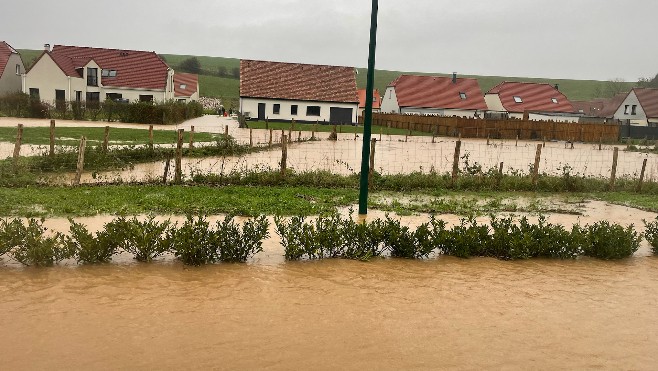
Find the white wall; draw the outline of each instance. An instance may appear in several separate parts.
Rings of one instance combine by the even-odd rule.
[[[634,91],[631,91],[623,102],[613,116],[614,119],[626,120],[630,120],[631,124],[636,125],[643,126],[647,126],[648,122],[645,111],[643,109]],[[637,106],[636,107],[636,114],[634,115],[631,114],[633,105]],[[628,104],[628,113],[625,113],[626,107]]]
[[[383,97],[382,96],[381,111],[383,113],[400,113],[400,109],[394,87],[388,87]]]
[[[535,120],[548,121],[559,122],[574,123],[578,123],[580,119],[580,116],[560,116],[548,115],[544,115],[537,113],[529,113],[529,120]],[[521,118],[523,116],[521,113]]]
[[[240,98],[240,111],[244,114],[248,113],[251,118],[258,118],[258,103],[266,103],[265,116],[271,120],[279,120],[290,121],[294,118],[296,121],[321,122],[330,122],[330,107],[345,108],[352,108],[352,123],[357,123],[358,103],[342,103],[320,102],[296,101],[267,99],[245,98]],[[307,106],[320,106],[320,116],[306,116]],[[298,105],[298,115],[291,115],[291,105]],[[280,104],[280,114],[274,114],[273,111],[274,104]]]
[[[25,76],[24,93],[29,94],[31,88],[38,88],[40,99],[45,102],[53,104],[56,97],[55,90],[63,90],[68,91],[69,85],[69,79],[48,54],[45,54],[32,68]],[[75,78],[71,78],[72,85],[74,84],[73,80],[78,80],[83,81],[83,79]],[[80,84],[76,82],[75,85],[79,86]],[[84,100],[84,92],[83,97]]]
[[[506,111],[498,94],[485,94],[484,98],[487,106],[490,111],[497,111],[504,112]]]
[[[25,69],[22,61],[19,54],[12,54],[9,59],[3,73],[0,77],[0,95],[11,93],[20,92],[22,89],[22,79],[21,74],[25,73]],[[20,74],[17,74],[16,73],[16,65],[20,65]]]
[[[107,94],[122,94],[122,99],[127,99],[131,102],[139,101],[139,95],[153,95],[153,100],[161,102],[165,100],[165,92],[161,90],[147,90],[137,89],[115,88],[106,87],[101,88],[101,93],[100,100],[102,101],[106,100]]]

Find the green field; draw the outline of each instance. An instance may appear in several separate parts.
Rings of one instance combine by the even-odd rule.
[[[239,59],[218,57],[197,56],[202,68],[200,79],[201,96],[221,98],[228,103],[227,108],[232,106],[236,109],[239,96],[239,80],[231,77],[219,77],[217,74],[220,67],[226,68],[227,72],[231,74],[232,69],[239,67]],[[604,96],[609,82],[605,81],[560,79],[519,77],[484,76],[459,75],[463,77],[478,78],[483,93],[499,83],[505,81],[519,81],[558,84],[562,92],[571,100],[587,100]],[[375,74],[375,86],[382,94],[390,83],[402,74],[414,74],[427,75],[450,76],[450,73],[424,73],[378,70]],[[193,56],[185,55],[162,54],[161,56],[175,69],[182,61]],[[19,50],[22,54],[24,62],[28,64],[42,52],[40,50]],[[358,68],[357,85],[361,88],[365,88],[366,82],[366,68]],[[635,86],[636,82],[619,83],[626,91]]]
[[[73,146],[78,144],[81,137],[85,136],[90,144],[98,143],[102,143],[105,129],[102,127],[58,127],[56,130],[56,136],[55,145],[62,145]],[[111,128],[109,134],[109,140],[111,145],[139,145],[148,144],[148,130],[144,129],[135,129]],[[50,143],[50,127],[26,127],[24,130],[22,144],[45,145]],[[172,144],[176,142],[177,138],[177,132],[173,130],[154,130],[154,144]],[[17,132],[17,128],[13,127],[0,127],[0,142],[15,142]],[[207,133],[195,133],[194,138],[195,142],[207,142],[214,141],[217,136]],[[189,132],[185,132],[184,142],[189,142]]]

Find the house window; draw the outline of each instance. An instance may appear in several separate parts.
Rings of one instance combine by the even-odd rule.
[[[625,115],[628,115],[629,113],[629,107],[630,107],[629,105],[625,105],[624,112]]]
[[[76,101],[77,102],[81,102],[82,100],[82,91],[75,91]]]
[[[90,86],[98,86],[98,69],[94,68],[87,68],[87,85]]]
[[[187,87],[187,85],[185,84],[181,84],[180,87],[180,89],[186,89]]]
[[[273,114],[279,114],[280,112],[280,104],[273,104]]]
[[[153,102],[153,95],[140,95],[139,97],[139,101],[142,102]]]
[[[321,107],[319,106],[307,106],[306,116],[320,116],[321,114]]]
[[[632,105],[631,110],[631,115],[636,115],[637,113],[637,105]]]
[[[20,75],[21,73],[21,66],[20,64],[16,64],[16,75]]]
[[[122,94],[118,93],[107,93],[105,98],[116,102],[117,101],[121,101],[122,99]]]
[[[66,99],[64,90],[55,90],[55,99],[56,107],[58,110],[62,110],[66,108],[66,103],[65,101]]]
[[[101,73],[101,76],[104,77],[115,77],[117,76],[117,72],[118,71],[114,70],[103,69]]]
[[[513,97],[515,102],[518,103],[523,103],[523,101],[521,97],[519,96],[515,96]]]
[[[98,92],[88,92],[87,91],[86,96],[87,107],[94,108],[95,108],[99,107],[100,99],[100,93]]]
[[[464,100],[467,99],[467,94],[465,92],[461,92],[459,93],[460,99]]]
[[[552,103],[557,104],[558,104],[558,100],[557,98],[553,98],[551,99]]]
[[[296,115],[294,116],[298,115],[298,105],[291,105],[291,115]]]
[[[29,90],[29,94],[31,98],[36,99],[40,99],[40,93],[38,88],[30,88]]]

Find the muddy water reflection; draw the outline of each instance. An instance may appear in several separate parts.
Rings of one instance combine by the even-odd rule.
[[[572,262],[539,261],[514,263],[485,259],[462,260],[445,258],[423,262],[388,260],[367,263],[340,261],[288,263],[275,266],[247,265],[221,265],[190,269],[178,264],[162,264],[43,269],[0,270],[0,341],[4,369],[70,368],[75,369],[175,368],[370,369],[448,368],[575,369],[593,368],[654,369],[658,358],[658,323],[655,310],[658,300],[658,259],[638,258],[619,263],[584,260]]]

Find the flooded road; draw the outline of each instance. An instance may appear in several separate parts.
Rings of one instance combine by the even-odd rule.
[[[620,262],[607,262],[586,258],[570,261],[537,260],[513,262],[484,259],[461,260],[444,256],[423,261],[379,259],[367,263],[351,261],[285,262],[281,246],[271,226],[272,238],[265,241],[264,251],[245,264],[221,264],[196,268],[186,267],[168,257],[156,263],[138,264],[125,254],[117,257],[111,265],[78,267],[73,264],[39,269],[0,265],[0,341],[2,369],[73,369],[77,370],[118,369],[392,369],[618,369],[653,370],[658,361],[658,258],[649,256],[646,241],[634,257]],[[655,214],[593,201],[581,215],[551,215],[549,221],[566,225],[606,219],[634,224]],[[111,216],[76,219],[97,231]],[[64,232],[69,224],[62,219],[46,220],[47,227]],[[427,216],[402,217],[403,224],[414,226],[427,220]],[[453,225],[460,218],[447,214],[441,217]],[[372,217],[383,217],[383,213],[373,212]]]
[[[253,265],[220,265],[189,269],[179,264],[162,264],[42,269],[0,270],[0,342],[3,369],[263,369],[503,369],[656,369],[658,341],[658,284],[658,258],[638,258],[618,263],[589,260],[558,262],[553,261],[503,262],[490,259],[462,260],[444,258],[428,261],[383,260],[366,263],[347,261],[300,262],[271,266]]]

